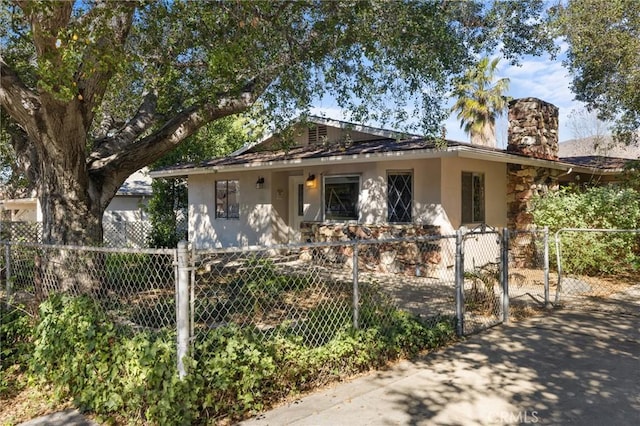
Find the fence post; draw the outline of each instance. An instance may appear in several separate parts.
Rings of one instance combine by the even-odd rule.
[[[556,257],[557,261],[557,273],[558,277],[556,289],[555,302],[556,306],[559,302],[561,289],[562,279],[562,275],[561,252],[561,246],[559,238],[559,235],[563,228],[556,231],[555,236]]]
[[[11,268],[11,246],[9,242],[5,242],[5,269],[6,291],[7,301],[11,295],[12,286],[11,285],[11,277],[12,273]]]
[[[550,275],[549,256],[549,229],[547,225],[544,228],[544,275],[544,294],[545,308],[549,308],[550,306],[549,273]]]
[[[359,280],[358,257],[358,243],[354,241],[353,246],[353,258],[352,262],[353,278],[353,325],[354,329],[359,329],[359,285],[358,278]]]
[[[509,284],[508,280],[509,274],[509,231],[507,228],[503,228],[502,234],[501,251],[501,260],[502,266],[501,270],[502,292],[502,297],[503,323],[509,323],[509,310],[510,306],[509,293]]]
[[[184,241],[179,241],[177,251],[177,273],[178,281],[177,285],[176,304],[177,336],[177,366],[180,379],[183,379],[186,375],[186,370],[183,362],[183,358],[188,351],[190,326],[189,321],[189,283],[190,279],[188,242]]]
[[[462,229],[458,229],[456,233],[456,243],[455,266],[455,289],[457,329],[457,334],[462,337],[464,333],[464,266],[463,238],[464,234]]]

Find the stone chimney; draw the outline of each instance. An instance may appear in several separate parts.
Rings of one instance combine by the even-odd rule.
[[[536,98],[513,99],[509,104],[508,120],[509,122],[507,151],[532,157],[553,160],[558,160],[558,107]]]
[[[507,152],[547,160],[558,160],[558,107],[536,98],[515,99],[509,103],[508,121],[509,120]],[[523,230],[531,230],[533,226],[533,216],[531,212],[531,202],[535,194],[549,190],[551,186],[557,186],[556,178],[558,171],[542,167],[538,167],[508,163],[507,168],[507,224],[510,229]],[[531,234],[522,233],[515,236],[511,241],[511,248],[516,265],[524,267],[532,265],[537,256],[537,247]]]

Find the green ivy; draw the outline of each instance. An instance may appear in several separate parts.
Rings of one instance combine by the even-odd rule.
[[[31,336],[34,323],[34,319],[24,310],[20,307],[11,306],[4,303],[0,303],[0,396],[13,390],[18,384],[13,381],[14,375],[9,373],[9,371],[18,373],[23,372],[26,368],[28,358],[33,348]]]
[[[455,322],[449,317],[436,318],[427,324],[404,312],[396,311],[384,321],[358,330],[345,326],[323,345],[307,345],[303,336],[288,334],[285,330],[269,339],[261,338],[252,330],[231,325],[210,331],[193,344],[193,353],[184,359],[187,375],[183,381],[177,375],[175,334],[168,332],[135,332],[113,323],[97,303],[86,297],[72,298],[55,294],[41,305],[39,321],[34,330],[34,347],[29,364],[32,375],[42,382],[52,384],[59,399],[72,397],[79,408],[92,411],[106,421],[117,416],[148,424],[209,424],[223,418],[238,419],[257,412],[285,397],[346,376],[380,366],[399,357],[416,355],[423,350],[442,345],[454,338]]]

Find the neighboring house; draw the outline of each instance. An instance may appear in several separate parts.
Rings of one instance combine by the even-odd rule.
[[[624,159],[592,164],[585,158],[558,159],[557,126],[558,109],[554,106],[533,97],[511,102],[509,144],[506,151],[451,141],[442,144],[434,140],[338,121],[312,117],[307,125],[296,125],[293,140],[283,145],[276,134],[225,157],[197,163],[177,165],[151,172],[152,178],[187,176],[189,192],[189,240],[198,248],[278,244],[282,243],[431,234],[449,235],[462,226],[471,227],[482,225],[528,229],[532,219],[528,209],[532,194],[575,180],[576,176],[614,180],[620,175]]]
[[[120,188],[105,211],[103,221],[105,225],[124,222],[146,222],[145,206],[152,193],[151,184],[151,179],[147,168],[143,168],[130,176]],[[5,211],[3,218],[13,222],[42,222],[42,214],[38,198],[0,199],[0,209]]]

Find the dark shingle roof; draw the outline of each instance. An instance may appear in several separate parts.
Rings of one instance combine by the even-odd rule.
[[[185,171],[196,168],[210,168],[241,165],[261,164],[284,161],[317,159],[329,157],[374,154],[393,152],[407,152],[421,150],[431,150],[435,151],[442,149],[434,139],[421,138],[401,140],[391,139],[381,139],[359,142],[346,145],[341,144],[296,146],[287,150],[263,151],[248,151],[234,156],[222,157],[195,163],[178,164],[160,169],[159,171]],[[559,159],[559,163],[582,167],[594,168],[604,171],[614,171],[622,168],[629,159],[597,156],[584,156],[582,157],[567,157]],[[492,148],[455,141],[446,141],[445,148],[464,147],[480,152],[512,155],[517,157],[530,158],[525,155],[506,151],[502,149]]]
[[[611,170],[622,169],[629,162],[633,160],[623,158],[599,156],[597,155],[592,155],[590,156],[581,156],[560,158],[560,161],[574,165],[584,167],[594,168],[604,170]]]
[[[378,139],[345,145],[336,144],[328,145],[313,145],[292,147],[288,150],[264,151],[254,152],[250,151],[234,156],[217,158],[197,163],[180,164],[167,167],[161,170],[179,170],[195,168],[203,168],[219,166],[226,166],[257,163],[273,162],[300,159],[310,159],[337,156],[360,155],[365,154],[391,152],[432,149],[438,149],[434,141],[425,139],[411,139],[399,141],[395,139]],[[460,143],[448,141],[447,146],[461,145]]]

